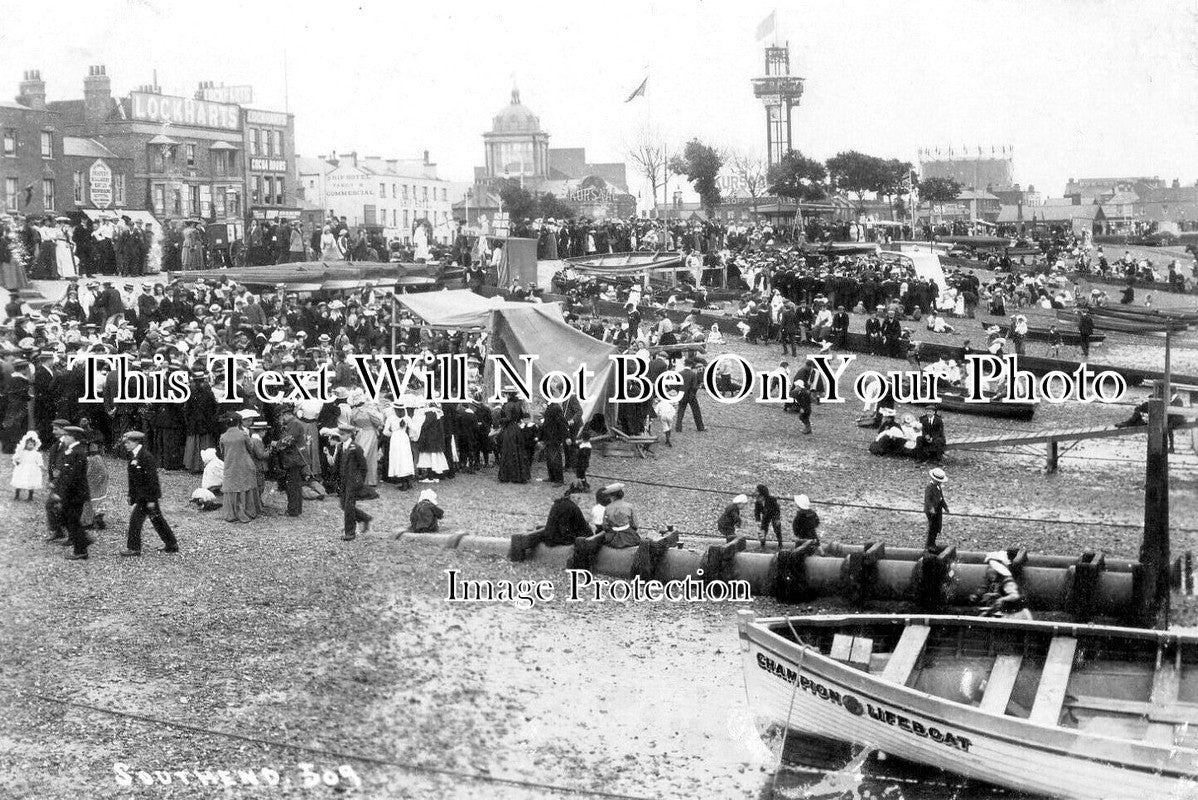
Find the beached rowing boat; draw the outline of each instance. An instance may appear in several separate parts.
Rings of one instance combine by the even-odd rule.
[[[646,271],[668,271],[682,269],[684,257],[681,253],[669,252],[638,251],[634,252],[599,254],[566,258],[565,262],[577,271],[593,274],[600,277],[607,276],[627,276],[640,274]]]
[[[1102,315],[1091,313],[1091,320],[1096,329],[1138,334],[1163,332],[1167,326],[1175,330],[1184,330],[1188,323],[1184,321],[1172,320],[1168,318],[1134,318],[1110,315]],[[1058,319],[1073,326],[1078,324],[1079,316],[1078,312],[1071,310],[1058,310]]]
[[[990,398],[989,402],[970,403],[965,401],[965,393],[954,389],[940,389],[938,393],[941,403],[941,411],[1023,421],[1029,421],[1033,418],[1037,404],[1028,402],[1003,402],[997,398]]]
[[[756,619],[749,610],[739,614],[739,632],[748,700],[763,739],[772,744],[794,732],[800,736],[873,748],[901,758],[1015,790],[1057,797],[1109,800],[1198,797],[1198,636],[1150,630],[989,618],[882,615],[830,615]]]

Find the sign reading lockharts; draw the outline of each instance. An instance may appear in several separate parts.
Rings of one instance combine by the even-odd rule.
[[[130,115],[134,120],[138,120],[192,127],[213,128],[236,131],[241,130],[241,111],[239,106],[180,97],[134,92],[130,96]]]

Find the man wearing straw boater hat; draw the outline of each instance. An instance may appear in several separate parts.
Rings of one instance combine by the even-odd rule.
[[[937,538],[941,531],[943,515],[948,509],[941,486],[947,481],[947,476],[943,469],[937,468],[928,472],[931,480],[925,488],[924,503],[924,510],[927,520],[927,528],[925,549],[929,551],[935,550]]]

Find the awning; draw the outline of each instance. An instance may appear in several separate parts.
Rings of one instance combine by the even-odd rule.
[[[224,141],[217,141],[210,146],[208,150],[239,150],[240,148],[234,146]]]
[[[148,144],[155,145],[167,145],[176,146],[181,143],[162,134],[158,134],[149,141]]]
[[[111,209],[89,209],[85,208],[80,211],[93,221],[98,221],[106,218],[111,219],[118,219],[126,216],[135,221],[140,221],[144,224],[149,224],[156,233],[161,231],[161,225],[150,211],[142,210],[130,210],[117,208]]]
[[[529,303],[509,303],[500,296],[486,298],[467,290],[447,290],[394,295],[395,300],[434,328],[459,328],[485,327],[490,324],[492,311],[499,309],[528,307]],[[543,304],[547,306],[554,306],[557,304]]]

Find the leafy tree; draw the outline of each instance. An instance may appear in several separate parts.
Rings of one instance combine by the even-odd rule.
[[[711,215],[720,204],[722,199],[718,183],[718,175],[724,163],[722,154],[710,146],[702,143],[697,139],[693,139],[685,145],[682,155],[670,160],[670,168],[674,173],[686,176],[699,196],[703,208]]]
[[[878,192],[880,188],[888,184],[888,172],[885,160],[855,151],[842,152],[827,160],[826,165],[832,183],[838,190],[855,194],[859,211],[864,205],[864,195],[869,192]]]
[[[519,181],[507,179],[499,186],[498,193],[502,203],[502,210],[508,214],[510,219],[514,221],[533,218],[538,216],[538,203],[535,197],[520,185]]]
[[[538,212],[537,216],[547,219],[551,217],[560,220],[574,218],[574,211],[572,208],[556,197],[554,193],[550,192],[541,195],[538,199]]]
[[[804,156],[800,151],[789,150],[779,162],[771,166],[768,173],[769,192],[775,195],[792,199],[800,203],[804,201],[813,202],[823,199],[827,194],[826,183],[827,171],[821,162]]]
[[[918,190],[921,201],[931,203],[942,203],[951,202],[957,199],[962,189],[962,184],[951,178],[931,177],[919,182]]]

